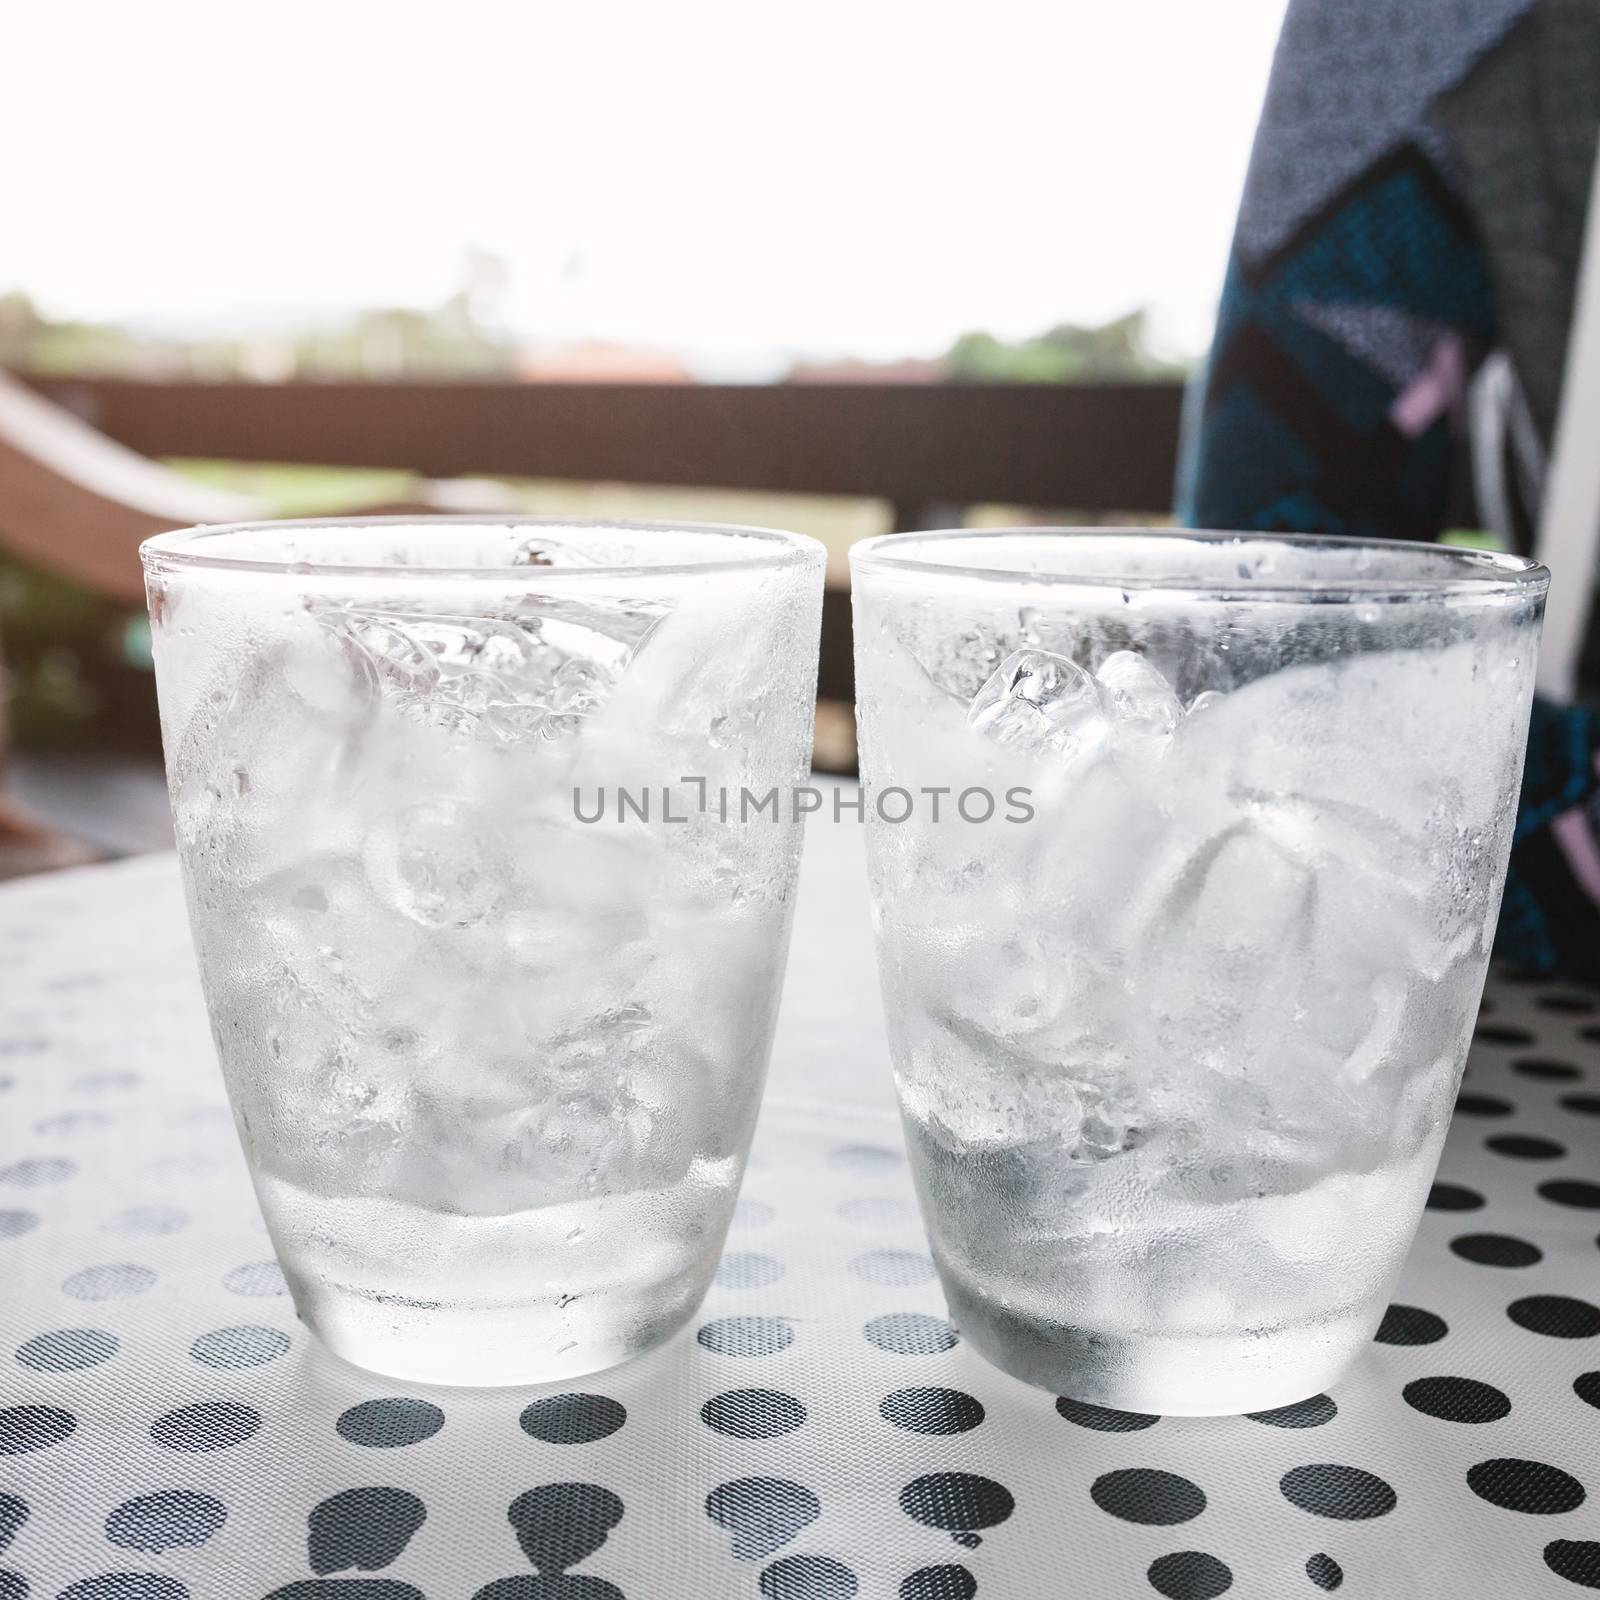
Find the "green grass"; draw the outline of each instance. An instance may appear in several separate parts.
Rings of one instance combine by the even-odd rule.
[[[1486,530],[1464,529],[1451,529],[1441,534],[1439,542],[1450,545],[1488,551],[1498,551],[1504,548],[1500,540],[1492,533]]]
[[[558,517],[734,523],[787,529],[819,539],[837,562],[857,540],[889,530],[890,512],[886,502],[864,498],[776,494],[719,489],[522,479],[497,479],[523,512]],[[173,458],[165,464],[200,483],[257,498],[272,517],[300,517],[349,513],[368,506],[415,497],[419,480],[414,474],[291,464],[259,464]]]
[[[270,463],[262,464],[190,459],[169,459],[164,464],[201,484],[256,498],[271,516],[285,518],[333,514],[405,498],[417,481],[412,473]]]

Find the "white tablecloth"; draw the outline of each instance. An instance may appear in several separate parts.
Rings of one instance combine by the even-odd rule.
[[[988,1369],[950,1330],[919,1226],[893,1109],[867,921],[859,828],[814,821],[770,1092],[720,1279],[690,1331],[655,1356],[560,1391],[420,1391],[365,1377],[321,1354],[294,1318],[244,1175],[202,1014],[173,859],[155,856],[0,890],[0,1596],[138,1600],[285,1595],[333,1600],[465,1597],[496,1581],[496,1600],[800,1600],[1170,1596],[1409,1596],[1566,1596],[1600,1582],[1600,1009],[1569,987],[1494,986],[1437,1189],[1381,1340],[1329,1398],[1260,1420],[1134,1419],[1057,1401]]]

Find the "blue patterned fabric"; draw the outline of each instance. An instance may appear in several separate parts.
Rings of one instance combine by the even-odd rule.
[[[1393,359],[1377,365],[1375,347],[1395,348],[1403,331],[1416,327],[1414,380],[1426,374],[1426,359],[1447,339],[1481,355],[1494,336],[1494,309],[1488,270],[1466,211],[1416,144],[1406,144],[1356,179],[1269,255],[1251,264],[1236,253],[1227,275],[1214,343],[1180,483],[1179,518],[1195,526],[1308,531],[1375,537],[1432,538],[1443,527],[1451,466],[1453,408],[1446,403],[1426,426],[1408,432],[1393,421],[1402,386]],[[1389,337],[1360,340],[1362,313],[1369,308],[1385,315],[1378,325]],[[1317,310],[1339,307],[1348,334],[1336,338]]]
[[[1578,248],[1570,195],[1583,176],[1571,152],[1592,150],[1600,106],[1600,76],[1581,69],[1600,48],[1600,10],[1589,0],[1290,0],[1256,141],[1209,360],[1189,399],[1176,514],[1188,526],[1432,540],[1448,525],[1467,383],[1490,350],[1507,347],[1523,389],[1537,401],[1559,383],[1560,346],[1527,312],[1531,300],[1565,323]],[[1532,973],[1600,974],[1600,712],[1537,705],[1496,951]],[[1559,290],[1533,294],[1530,275]]]

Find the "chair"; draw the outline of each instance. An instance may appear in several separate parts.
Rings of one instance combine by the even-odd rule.
[[[116,604],[141,606],[144,593],[138,546],[147,536],[175,527],[270,517],[271,509],[250,497],[202,486],[110,439],[67,410],[0,371],[0,551]],[[93,853],[29,816],[3,789],[8,740],[3,672],[0,667],[0,878],[91,860]],[[361,508],[356,514],[429,514],[444,510],[508,511],[518,508],[514,499],[495,484],[473,485],[472,504],[464,503],[460,485],[419,483],[416,500]]]

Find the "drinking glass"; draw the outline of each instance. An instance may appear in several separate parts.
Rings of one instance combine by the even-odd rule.
[[[787,804],[754,810],[718,798],[793,786],[808,769],[824,550],[808,538],[750,529],[441,518],[238,525],[166,533],[143,546],[170,795],[203,987],[240,1137],[277,1255],[302,1318],[334,1352],[363,1367],[408,1379],[471,1386],[543,1381],[597,1370],[655,1346],[690,1316],[708,1286],[737,1194],[764,1078],[792,912],[802,822]]]
[[[1305,1398],[1329,1384],[1372,1336],[1417,1224],[1444,1137],[1485,974],[1511,842],[1547,573],[1521,558],[1433,546],[1264,535],[1041,531],[915,533],[869,541],[852,551],[860,738],[880,966],[900,1101],[925,1220],[951,1312],[965,1337],[999,1368],[1056,1392],[1117,1409],[1198,1414],[1256,1411]]]

